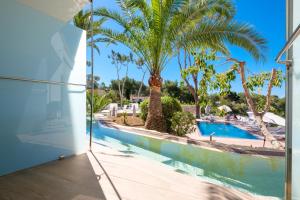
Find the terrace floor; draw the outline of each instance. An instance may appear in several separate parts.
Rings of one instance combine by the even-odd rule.
[[[75,156],[58,161],[56,161],[28,169],[19,171],[11,174],[0,177],[0,199],[3,200],[102,200],[106,199],[96,177],[87,155],[83,154],[84,155]]]
[[[71,157],[60,161],[56,161],[43,165],[29,169],[24,170],[8,175],[0,177],[0,200],[38,200],[42,199],[69,200],[93,200],[97,199],[118,200],[198,200],[243,200],[264,199],[264,197],[259,197],[244,193],[234,189],[225,188],[185,174],[176,171],[172,168],[162,164],[129,152],[118,151],[102,144],[93,143],[93,151],[83,155]]]

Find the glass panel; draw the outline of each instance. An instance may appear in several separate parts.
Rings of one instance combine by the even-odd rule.
[[[22,4],[13,1],[5,1],[1,2],[0,13],[0,25],[7,28],[1,29],[0,45],[1,43],[0,52],[1,57],[0,62],[0,75],[9,76],[14,76],[32,79],[58,81],[85,84],[85,61],[86,57],[85,48],[79,48],[79,46],[84,47],[86,42],[85,37],[82,31],[70,24],[65,24],[55,18],[48,16]]]
[[[28,79],[73,83],[85,85],[86,47],[86,41],[84,32],[70,24],[64,23],[52,17],[46,15],[28,6],[18,3],[14,0],[1,1],[0,12],[0,25],[5,28],[1,29],[0,45],[0,175],[31,166],[56,159],[61,155],[70,155],[84,152],[85,148],[86,114],[85,115],[86,98],[84,86],[58,85],[34,82],[1,79],[1,77],[18,77]]]
[[[0,94],[1,98],[0,111],[0,125],[1,129],[0,136],[0,175],[48,161],[56,159],[61,155],[67,155],[83,153],[85,149],[85,99],[85,87],[79,86],[64,86],[58,85],[40,84],[28,82],[4,80],[0,80]]]

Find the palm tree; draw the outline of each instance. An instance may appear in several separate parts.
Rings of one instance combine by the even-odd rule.
[[[91,23],[90,19],[91,15],[91,11],[83,11],[83,10],[78,13],[78,14],[74,16],[73,21],[74,25],[86,31],[86,34],[87,46],[91,46],[92,44],[90,40],[91,40],[91,27],[90,29]],[[100,36],[101,32],[102,26],[106,21],[107,19],[103,17],[101,17],[93,22],[93,32],[94,38],[93,43],[93,47],[100,55],[100,50],[98,46],[97,47],[97,43],[101,42],[106,43],[112,43],[112,40],[108,38]],[[89,62],[87,62],[88,64],[89,66]]]
[[[93,113],[96,113],[104,109],[107,105],[111,103],[111,99],[110,98],[107,94],[101,95],[101,96],[97,94],[96,93],[93,97],[94,98],[93,102],[94,104],[93,109]],[[88,90],[86,95],[87,99],[87,103],[86,101],[87,107],[87,108],[91,108],[90,107],[91,101],[92,101],[92,96],[90,92]],[[90,109],[89,109],[89,113],[90,111]]]
[[[199,47],[210,48],[228,54],[226,43],[234,44],[243,48],[250,52],[256,59],[260,59],[265,46],[265,41],[250,25],[233,21],[232,18],[235,12],[234,7],[230,0],[123,0],[117,0],[122,12],[111,11],[105,8],[100,8],[95,11],[95,15],[105,17],[119,24],[124,29],[119,31],[107,28],[102,29],[102,34],[107,37],[128,47],[139,57],[145,61],[145,65],[149,71],[150,77],[148,82],[150,87],[150,97],[149,110],[145,126],[148,129],[152,129],[160,131],[165,131],[165,122],[162,114],[161,95],[162,79],[161,74],[169,60],[176,52],[177,48],[188,49]]]

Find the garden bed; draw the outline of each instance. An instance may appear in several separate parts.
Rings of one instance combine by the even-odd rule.
[[[127,116],[124,122],[124,117],[122,116],[118,116],[120,117],[111,117],[110,119],[114,122],[120,125],[130,126],[137,127],[144,127],[145,122],[140,118],[138,117],[131,116]]]

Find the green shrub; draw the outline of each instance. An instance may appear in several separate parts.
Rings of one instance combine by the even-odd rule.
[[[139,106],[140,106],[141,113],[140,114],[140,118],[144,120],[145,122],[147,117],[148,111],[149,99],[146,99],[142,102],[141,102]]]
[[[122,105],[129,105],[130,104],[130,100],[126,99],[123,99],[122,101]]]
[[[162,109],[164,118],[166,121],[166,125],[168,133],[169,132],[171,131],[171,119],[174,113],[177,112],[182,111],[182,109],[179,101],[176,99],[169,96],[164,96],[161,98],[162,104]],[[145,121],[147,118],[148,111],[149,99],[145,99],[140,105],[141,111],[140,117]]]
[[[183,111],[179,101],[175,98],[173,98],[169,96],[165,96],[161,98],[162,102],[162,106],[163,114],[164,118],[166,121],[167,132],[171,132],[171,120],[174,114],[174,113]]]
[[[127,112],[123,112],[122,114],[123,118],[123,124],[128,125],[127,120],[127,116],[128,116]]]
[[[218,112],[218,116],[223,117],[227,114],[226,113],[224,110],[219,110]]]
[[[112,102],[108,95],[105,94],[101,96],[95,93],[93,96],[94,101],[93,102],[93,113],[96,113],[104,109],[108,104]],[[90,106],[92,99],[91,94],[92,93],[88,92],[86,94],[86,99],[87,99],[86,103],[87,113],[90,113]]]
[[[195,117],[189,112],[175,112],[171,120],[171,127],[172,131],[171,133],[176,135],[179,136],[183,136],[187,134],[191,133],[195,131]]]

